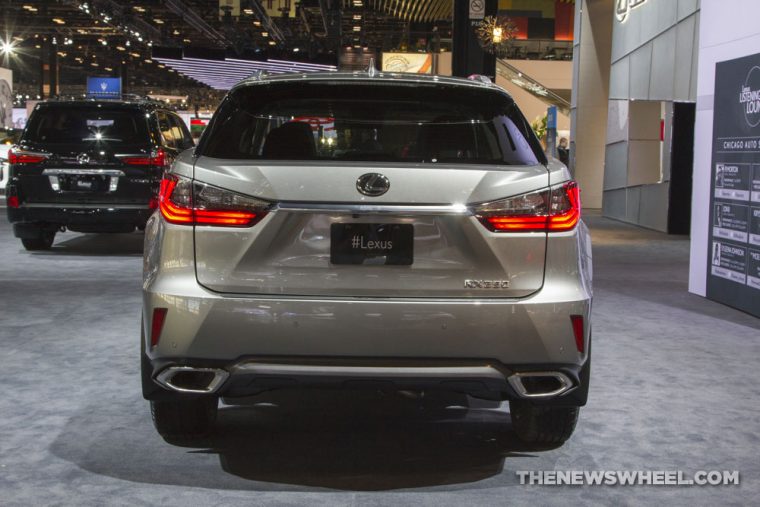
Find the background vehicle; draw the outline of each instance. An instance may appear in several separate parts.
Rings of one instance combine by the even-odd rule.
[[[357,73],[268,78],[240,83],[224,100],[194,153],[182,153],[162,182],[160,212],[151,217],[146,230],[142,357],[143,393],[150,401],[157,430],[171,439],[210,430],[220,396],[228,402],[279,387],[363,387],[375,389],[447,390],[494,400],[510,400],[513,426],[525,441],[555,443],[567,440],[575,426],[579,407],[586,403],[590,364],[591,253],[588,233],[580,217],[579,191],[564,165],[546,159],[532,130],[508,94],[494,85],[460,79],[362,74]]]
[[[8,128],[0,128],[0,195],[5,195],[5,191],[9,177],[8,153],[12,145],[16,143],[21,133],[19,130]]]
[[[10,178],[7,189],[8,219],[14,224],[14,233],[28,250],[46,249],[52,245],[56,232],[66,229],[78,232],[130,232],[136,228],[143,228],[147,219],[156,207],[159,184],[165,170],[180,151],[194,146],[186,125],[177,115],[155,102],[140,100],[54,100],[40,103],[35,108],[18,142],[9,152]]]

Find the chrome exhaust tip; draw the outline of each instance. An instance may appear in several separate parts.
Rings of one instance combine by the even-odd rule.
[[[186,366],[170,366],[162,371],[156,378],[156,381],[164,387],[170,390],[183,393],[188,393],[205,394],[214,393],[224,382],[228,378],[229,373],[223,369],[209,368],[198,368]]]
[[[519,396],[525,398],[547,398],[559,396],[569,391],[575,387],[572,380],[568,376],[561,372],[524,372],[522,373],[515,373],[508,378],[509,383]]]

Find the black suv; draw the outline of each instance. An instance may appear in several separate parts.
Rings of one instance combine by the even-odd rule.
[[[193,147],[193,140],[183,120],[160,103],[147,100],[52,100],[39,103],[33,111],[18,143],[9,153],[10,177],[7,188],[8,219],[27,250],[40,250],[50,248],[57,232],[67,229],[77,232],[93,233],[114,232],[122,233],[144,228],[147,220],[158,204],[157,197],[162,175],[180,151]]]

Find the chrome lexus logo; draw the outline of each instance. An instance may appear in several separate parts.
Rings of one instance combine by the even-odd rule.
[[[368,173],[358,177],[356,184],[357,190],[361,193],[368,196],[379,196],[385,194],[389,189],[390,183],[387,177],[378,173]]]
[[[84,153],[80,153],[76,158],[77,162],[81,165],[87,164],[90,162],[90,158],[88,154]]]

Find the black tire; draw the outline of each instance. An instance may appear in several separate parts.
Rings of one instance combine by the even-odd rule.
[[[36,238],[22,238],[21,241],[24,247],[28,251],[35,251],[48,250],[53,244],[55,236],[55,232],[50,233],[45,231],[40,237]]]
[[[209,435],[213,428],[216,419],[218,407],[218,397],[212,396],[166,401],[151,401],[151,412],[154,425],[159,434],[167,441],[171,443],[181,443]]]
[[[510,412],[513,428],[520,440],[527,443],[548,444],[561,444],[570,438],[576,426],[579,413],[579,407],[566,407],[536,406],[524,401],[516,400],[510,402]]]

